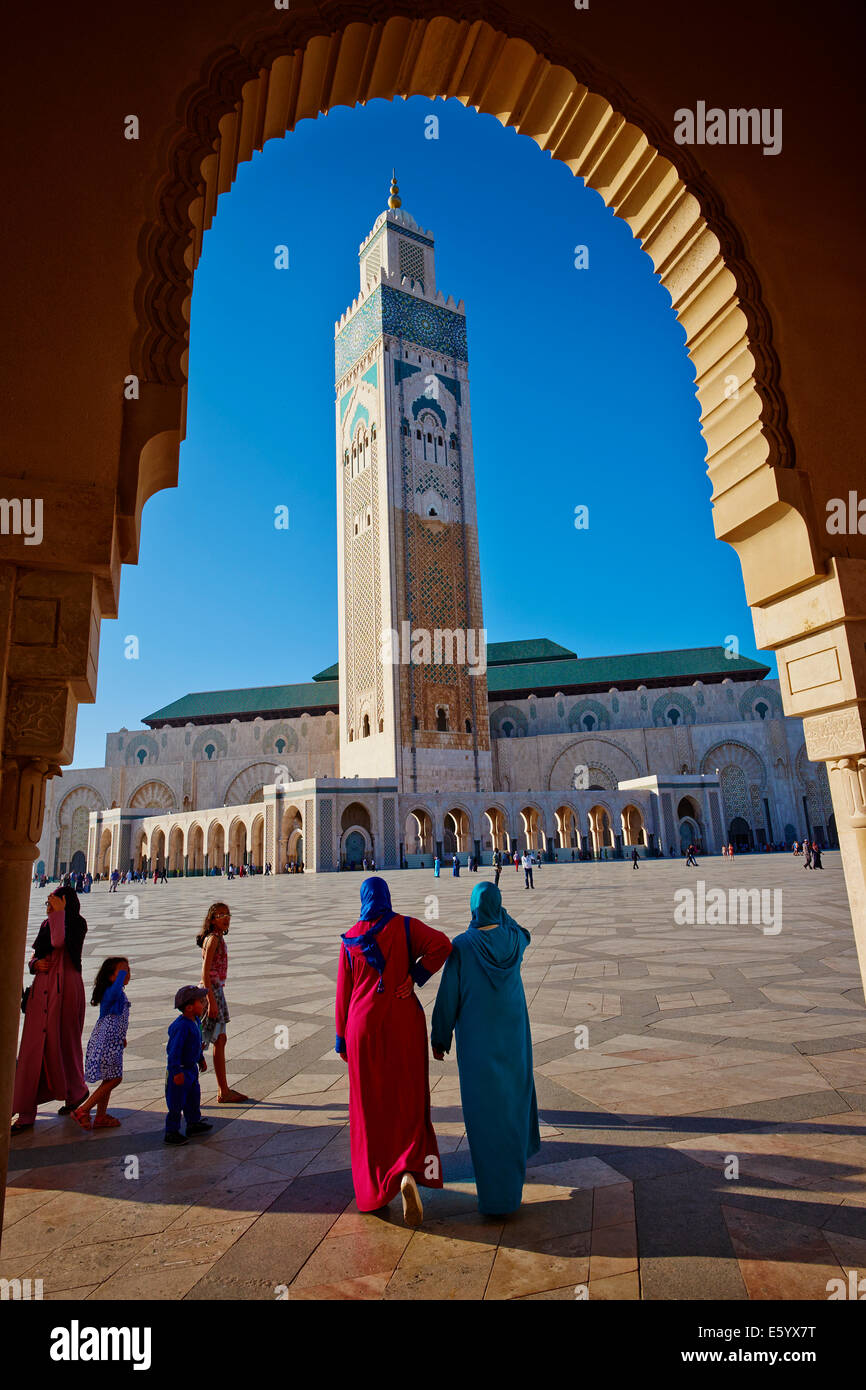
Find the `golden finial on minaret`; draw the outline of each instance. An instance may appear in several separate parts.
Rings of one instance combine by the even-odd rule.
[[[391,209],[396,209],[401,207],[402,201],[399,195],[399,191],[396,178],[396,171],[392,169],[392,176],[390,194],[388,201],[388,207]]]

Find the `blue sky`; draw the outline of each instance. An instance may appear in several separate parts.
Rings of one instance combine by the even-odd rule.
[[[459,104],[415,98],[336,111],[300,126],[240,167],[234,190],[222,198],[196,274],[192,310],[187,436],[181,450],[179,487],[159,493],[144,508],[140,564],[123,570],[119,618],[102,625],[97,702],[79,709],[75,767],[102,766],[106,732],[140,725],[140,718],[190,691],[302,681],[337,659],[337,629],[333,324],[359,291],[357,248],[386,204],[392,165],[396,166],[404,207],[436,237],[437,288],[465,300],[485,625],[491,642],[546,635],[585,656],[721,644],[734,633],[744,655],[758,656],[737,556],[714,537],[692,370],[670,302],[630,232],[581,181],[528,140]],[[289,246],[289,269],[274,269],[274,247]],[[289,507],[289,530],[274,529],[274,508]],[[589,506],[589,529],[573,525],[578,505]],[[139,638],[139,659],[123,656],[128,635]],[[575,247],[588,247],[588,269],[575,269]],[[431,113],[439,117],[438,139],[426,138]]]

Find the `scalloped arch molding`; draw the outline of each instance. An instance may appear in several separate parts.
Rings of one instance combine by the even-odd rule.
[[[376,98],[417,95],[452,97],[529,136],[586,181],[628,225],[649,256],[684,330],[693,365],[718,537],[730,541],[740,556],[750,604],[786,591],[817,573],[817,551],[807,521],[768,315],[741,240],[709,179],[683,147],[610,78],[573,53],[562,54],[548,36],[524,21],[516,38],[514,16],[470,3],[461,7],[463,18],[394,14],[394,3],[366,12],[328,5],[329,20],[307,14],[289,18],[235,48],[223,48],[203,66],[201,81],[184,96],[182,121],[168,145],[167,168],[156,191],[157,216],[143,231],[140,243],[142,270],[135,295],[139,329],[133,353],[134,370],[146,381],[181,388],[186,382],[189,309],[193,274],[220,195],[232,188],[238,166],[272,138],[281,138],[302,119]],[[164,433],[146,444],[141,455],[179,448],[182,424],[171,442]],[[144,470],[136,504],[140,510],[150,487]],[[764,561],[767,542],[778,557],[772,575]],[[732,375],[740,383],[735,394],[725,388]],[[150,469],[151,480],[162,487],[159,470]]]

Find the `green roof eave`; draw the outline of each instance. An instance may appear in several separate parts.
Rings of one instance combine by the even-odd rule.
[[[297,716],[303,713],[321,713],[338,710],[338,681],[321,681],[288,685],[191,693],[145,717],[142,722],[149,727],[182,726],[187,723],[204,724],[227,722],[234,718],[244,719],[260,715],[264,718]]]
[[[769,667],[746,657],[726,658],[723,646],[662,652],[509,665],[489,668],[487,674],[488,693],[491,699],[507,694],[515,698],[544,691],[572,693],[606,690],[614,687],[624,690],[644,685],[648,688],[664,688],[674,684],[689,684],[697,680],[718,684],[727,677],[735,681],[760,680],[769,675]]]

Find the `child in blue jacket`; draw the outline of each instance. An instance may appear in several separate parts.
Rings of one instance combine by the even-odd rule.
[[[202,1055],[202,1045],[200,1021],[209,992],[202,987],[184,986],[175,995],[175,1006],[181,1015],[173,1021],[168,1030],[166,1085],[167,1114],[164,1141],[176,1145],[187,1143],[188,1137],[205,1133],[212,1128],[212,1124],[201,1119],[199,1072],[199,1062]],[[180,1133],[181,1113],[186,1119],[186,1136]]]

